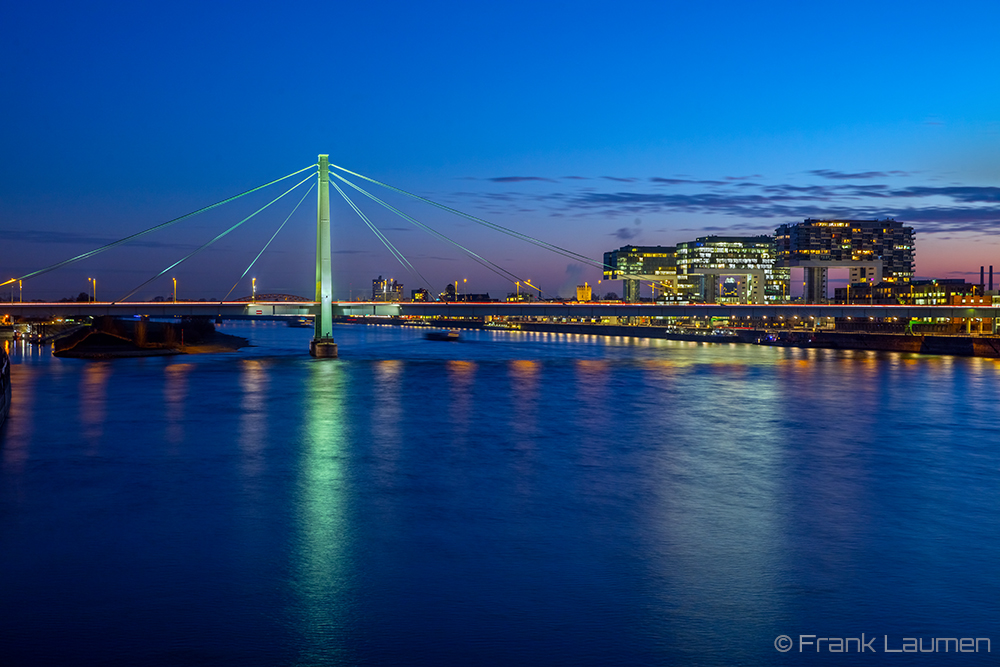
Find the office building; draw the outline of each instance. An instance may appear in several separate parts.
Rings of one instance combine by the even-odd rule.
[[[676,247],[677,292],[707,303],[760,303],[779,302],[787,299],[789,270],[775,266],[774,240],[769,236],[714,236],[699,237],[693,241],[680,243]]]
[[[850,283],[865,283],[876,285],[882,282],[903,283],[911,281],[913,274],[915,244],[913,228],[891,219],[879,220],[827,220],[807,219],[801,223],[780,225],[775,232],[777,264],[784,268],[803,267],[805,276],[804,301],[811,303],[822,303],[827,301],[827,273],[830,268],[848,268],[850,272]]]
[[[399,283],[392,279],[384,279],[380,275],[377,279],[373,280],[372,295],[372,301],[389,302],[397,302],[402,301],[403,289],[403,284]]]
[[[676,292],[677,278],[674,247],[654,246],[624,246],[616,250],[604,253],[604,280],[623,280],[623,299],[628,302],[637,302],[639,298],[639,291],[642,280],[658,284],[662,290]]]

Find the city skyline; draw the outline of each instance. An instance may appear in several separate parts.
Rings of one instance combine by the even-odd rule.
[[[602,5],[511,4],[500,13],[446,2],[412,8],[333,7],[277,14],[253,5],[148,9],[129,6],[12,8],[11,32],[0,47],[10,70],[0,207],[0,279],[6,280],[173,218],[311,164],[317,153],[331,153],[331,162],[599,260],[604,252],[625,244],[670,245],[711,234],[756,235],[808,218],[894,218],[917,231],[916,277],[978,278],[979,265],[999,264],[1000,191],[994,159],[1000,139],[999,95],[988,83],[996,52],[987,31],[1000,10],[983,2],[966,6],[978,19],[927,11],[932,5],[885,3],[856,20],[850,3],[833,11],[780,3],[761,8],[702,8],[634,3],[595,15]],[[83,291],[96,274],[99,294],[116,299],[270,199],[266,197],[149,238],[127,253],[117,250],[26,283],[25,298],[57,298]],[[597,270],[481,230],[428,207],[405,204],[407,213],[552,293],[569,296],[576,285],[601,279]],[[173,276],[187,298],[222,297],[299,199],[293,194],[216,247],[148,286],[146,296],[170,294]],[[409,290],[425,286],[398,263],[333,192],[335,289],[339,299],[366,289],[377,274],[397,279]],[[462,258],[460,252],[355,199],[439,292],[456,279],[468,279],[471,289],[500,296],[514,286]],[[315,238],[315,204],[305,201],[254,270],[260,290],[309,295]],[[232,296],[250,294],[249,273]]]

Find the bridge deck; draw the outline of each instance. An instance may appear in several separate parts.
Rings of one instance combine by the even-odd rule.
[[[397,303],[372,302],[334,302],[334,311],[339,315],[373,316],[458,317],[578,318],[633,317],[722,318],[761,319],[825,317],[877,318],[1000,318],[1000,307],[882,305],[822,305],[800,304],[764,305],[678,305],[558,302],[520,303],[491,302],[487,303],[413,302]],[[70,303],[0,303],[0,315],[33,318],[79,317],[108,315],[122,317],[146,315],[152,317],[205,316],[210,317],[297,316],[315,313],[316,302],[259,302],[186,302]]]

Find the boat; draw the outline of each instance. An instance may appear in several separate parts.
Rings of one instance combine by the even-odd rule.
[[[440,341],[458,341],[460,337],[458,330],[449,330],[445,331],[432,331],[424,333],[427,340]]]
[[[8,355],[4,349],[0,347],[0,427],[4,423],[9,412],[12,396],[10,381],[10,363]]]
[[[287,320],[287,326],[294,328],[313,328],[314,326],[313,317],[297,316]]]

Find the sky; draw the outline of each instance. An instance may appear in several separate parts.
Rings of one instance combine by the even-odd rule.
[[[281,8],[273,3],[8,3],[0,27],[3,93],[0,120],[0,282],[32,272],[311,166],[325,152],[334,164],[594,259],[625,244],[670,245],[710,234],[753,235],[808,218],[896,218],[917,231],[917,277],[977,278],[980,265],[1000,264],[1000,39],[1000,4],[993,2],[517,2],[323,2]],[[308,181],[190,260],[167,268],[300,182],[298,176],[112,250],[24,281],[23,299],[56,299],[90,290],[95,277],[100,301],[170,295],[176,277],[179,298],[246,297],[256,277],[258,293],[311,294],[314,284],[316,192]],[[463,290],[499,297],[515,289],[511,280],[470,260],[464,252],[351,190],[351,198],[416,269],[404,268],[335,190],[331,192],[335,297],[358,297],[379,275],[437,292],[459,279]],[[575,284],[600,280],[599,270],[498,233],[380,187],[378,197],[548,294],[572,295]],[[288,222],[253,267],[239,278],[286,218]],[[599,288],[621,293],[619,282]]]

